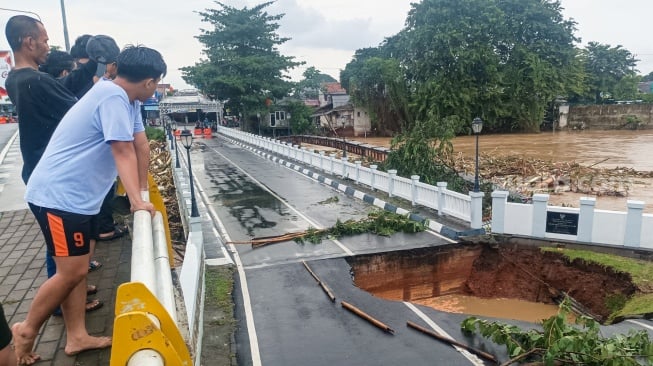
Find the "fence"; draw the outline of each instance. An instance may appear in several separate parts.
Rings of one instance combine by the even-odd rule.
[[[587,243],[653,249],[653,214],[644,214],[644,202],[631,200],[627,201],[627,212],[612,211],[595,209],[596,199],[587,197],[581,198],[579,208],[548,206],[549,194],[537,194],[533,196],[533,204],[507,203],[508,191],[494,191],[492,195],[492,232],[500,234],[512,234],[540,238],[559,239]]]
[[[366,185],[373,189],[385,192],[391,197],[396,196],[408,200],[414,205],[420,205],[437,210],[439,215],[449,215],[470,223],[471,229],[480,229],[482,225],[482,201],[483,193],[478,193],[467,195],[448,190],[446,182],[440,182],[433,186],[419,181],[419,176],[414,175],[409,178],[397,176],[397,170],[389,170],[388,173],[377,170],[378,166],[374,165],[367,167],[363,166],[359,160],[351,164],[346,158],[336,159],[334,154],[316,153],[288,142],[283,142],[225,127],[219,127],[218,132],[231,138],[305,164],[333,175],[339,175],[356,183]],[[337,140],[333,141],[335,147]]]

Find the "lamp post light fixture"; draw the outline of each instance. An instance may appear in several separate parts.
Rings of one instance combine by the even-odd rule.
[[[345,118],[343,117],[341,117],[342,130],[343,144],[343,158],[345,158],[347,157],[346,144],[346,139],[344,134],[345,122]]]
[[[183,129],[181,133],[181,139],[182,145],[187,149],[188,167],[189,172],[191,203],[191,217],[199,217],[199,214],[195,197],[194,192],[194,185],[192,171],[190,151],[192,144],[193,137],[191,131],[187,129]]]
[[[475,176],[473,192],[479,192],[480,187],[479,186],[479,136],[482,130],[483,122],[481,118],[475,117],[472,123],[472,130],[476,137],[476,157]]]
[[[170,149],[175,151],[175,168],[178,169],[180,168],[179,157],[177,148],[175,148],[176,142],[176,135],[177,125],[175,121],[174,120],[170,123],[170,127],[172,131],[171,147],[172,148]]]

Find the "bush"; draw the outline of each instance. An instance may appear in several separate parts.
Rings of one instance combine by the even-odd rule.
[[[148,140],[154,140],[164,142],[165,140],[165,133],[163,129],[153,127],[149,126],[145,126],[145,132]]]

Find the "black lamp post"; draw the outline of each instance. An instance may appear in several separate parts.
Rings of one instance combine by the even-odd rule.
[[[345,158],[347,157],[346,144],[346,139],[344,133],[345,124],[345,120],[343,116],[341,119],[342,128],[343,146],[343,157]]]
[[[182,145],[187,149],[188,165],[189,173],[191,201],[191,217],[199,217],[199,214],[195,197],[194,192],[194,184],[193,180],[192,171],[190,151],[192,144],[193,137],[191,131],[187,129],[183,129],[181,133],[181,137]]]
[[[473,192],[479,192],[479,136],[482,130],[483,125],[483,121],[479,117],[473,119],[472,126],[472,130],[476,137],[476,155],[475,178]]]
[[[172,132],[171,146],[171,150],[175,150],[175,168],[179,169],[180,167],[178,152],[178,149],[175,148],[176,142],[176,135],[177,125],[175,121],[172,121],[170,125]]]

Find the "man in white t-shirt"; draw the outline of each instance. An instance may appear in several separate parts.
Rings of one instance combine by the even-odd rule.
[[[25,197],[43,232],[48,250],[53,256],[57,266],[57,273],[40,287],[33,300],[25,321],[14,324],[12,328],[16,355],[20,364],[34,364],[40,357],[32,351],[35,338],[41,326],[56,307],[62,305],[67,338],[64,350],[67,355],[74,355],[85,350],[110,347],[111,337],[91,337],[86,330],[84,313],[90,242],[96,229],[94,218],[99,211],[104,197],[118,175],[128,195],[132,211],[147,210],[153,214],[155,210],[152,204],[142,200],[140,192],[147,189],[147,169],[149,156],[138,156],[135,145],[147,143],[140,114],[140,103],[153,95],[157,85],[167,68],[160,54],[155,50],[140,46],[129,46],[117,58],[117,76],[115,80],[99,82],[66,113],[53,135],[41,159],[36,166],[27,185]]]

